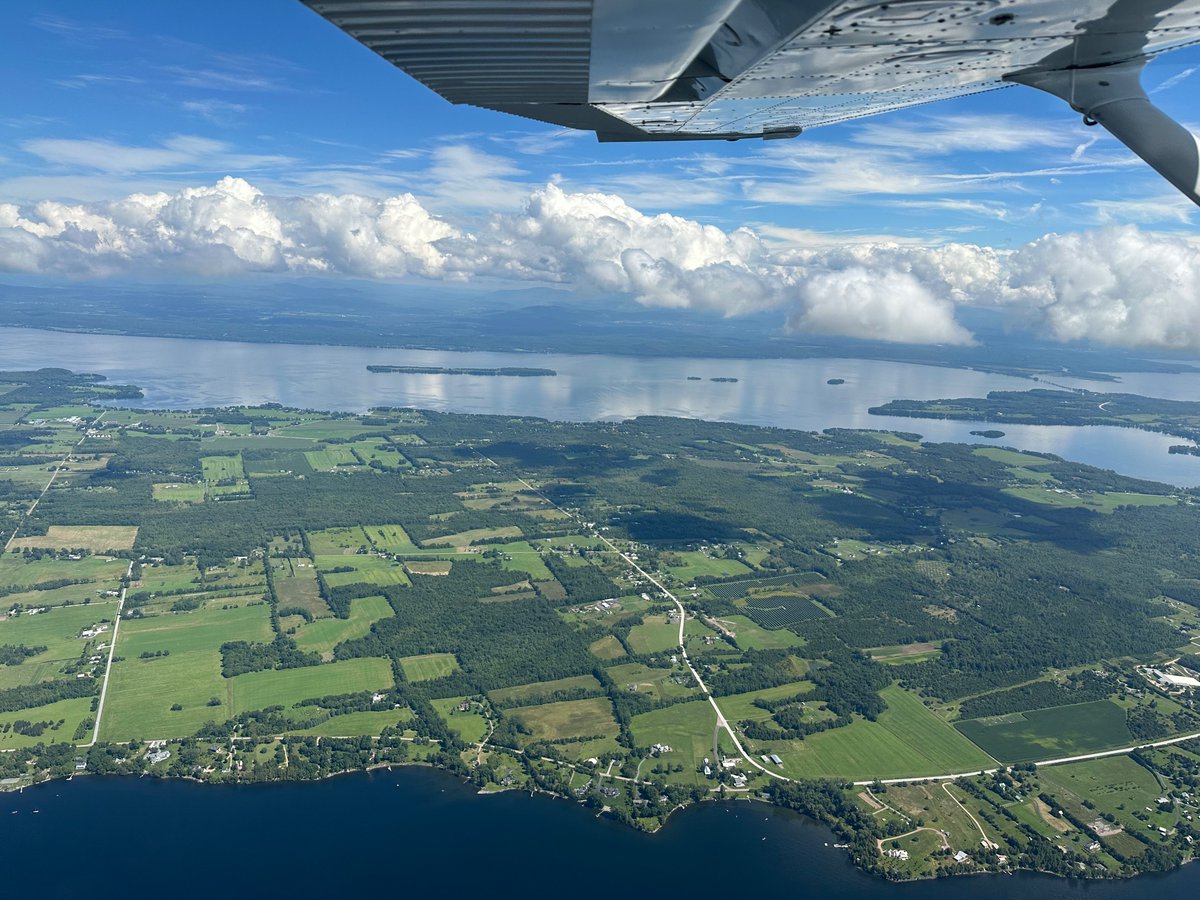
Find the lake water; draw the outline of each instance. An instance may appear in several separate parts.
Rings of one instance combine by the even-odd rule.
[[[0,834],[4,855],[3,896],[45,899],[99,896],[194,898],[265,896],[285,898],[375,896],[570,898],[657,897],[786,897],[795,900],[955,900],[969,895],[973,900],[1079,900],[1157,900],[1199,895],[1200,866],[1123,882],[1074,882],[1026,874],[893,885],[855,870],[828,830],[792,812],[750,802],[701,804],[675,816],[661,832],[649,836],[600,818],[566,801],[511,793],[483,798],[447,773],[402,768],[317,783],[230,787],[148,779],[81,778],[0,796]]]
[[[1005,437],[991,443],[968,433],[989,426],[973,423],[870,416],[867,408],[897,399],[981,396],[992,390],[1026,390],[1038,385],[1028,380],[967,370],[858,359],[815,359],[811,360],[644,358],[591,355],[492,353],[258,344],[52,332],[0,327],[0,368],[56,366],[102,373],[112,380],[137,383],[146,392],[145,406],[176,408],[273,402],[315,409],[362,411],[378,405],[408,406],[455,412],[533,415],[559,420],[586,421],[649,415],[681,416],[810,430],[834,427],[892,429],[921,433],[926,440],[989,443],[1047,452],[1126,474],[1186,486],[1200,485],[1200,458],[1166,453],[1180,439],[1126,428],[1004,425]],[[531,378],[377,374],[365,371],[368,364],[458,367],[534,366],[555,369],[559,376]],[[1200,376],[1144,376],[1134,373],[1119,386],[1096,382],[1078,382],[1095,390],[1141,390],[1154,396],[1190,395]],[[711,383],[711,377],[737,377],[737,383]],[[845,379],[845,385],[827,385],[830,378]]]

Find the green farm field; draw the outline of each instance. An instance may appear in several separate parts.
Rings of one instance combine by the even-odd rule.
[[[589,674],[495,690],[488,692],[488,697],[493,701],[500,704],[525,705],[533,704],[545,699],[558,692],[586,690],[601,693],[603,689],[594,676]]]
[[[212,604],[189,613],[173,614],[122,621],[115,649],[121,660],[112,665],[111,679],[100,735],[104,740],[157,739],[187,736],[209,721],[223,721],[235,712],[230,683],[221,676],[220,644],[230,641],[269,641],[272,636],[267,606],[263,604],[222,609]],[[151,659],[139,659],[140,653],[166,651],[170,655]],[[220,702],[215,706],[206,705],[214,697]],[[183,710],[171,710],[174,704],[182,705]]]
[[[459,669],[459,662],[453,653],[432,653],[401,658],[399,662],[406,678],[410,681],[417,682],[431,680],[443,677]]]
[[[679,646],[679,626],[668,622],[666,615],[656,615],[646,616],[643,624],[635,626],[630,630],[628,641],[634,652],[641,654],[659,653],[675,649]]]
[[[386,728],[405,723],[412,719],[412,710],[404,709],[375,710],[354,712],[335,716],[315,726],[293,732],[297,734],[339,737],[368,735],[377,736]]]
[[[618,727],[613,715],[611,702],[606,698],[592,699],[551,703],[508,710],[506,714],[521,721],[530,731],[534,740],[565,740],[596,737],[615,737],[618,732]]]
[[[228,680],[234,714],[279,705],[287,707],[305,699],[391,688],[393,681],[391,667],[387,660],[370,657],[346,660],[308,667],[247,673]]]
[[[918,697],[894,685],[880,692],[889,705],[876,722],[858,720],[848,726],[812,735],[801,741],[763,743],[766,752],[776,752],[784,759],[783,773],[793,777],[840,777],[855,779],[964,772],[995,766],[995,760],[970,742],[923,705]]]
[[[1109,700],[1098,700],[1093,702],[957,722],[955,727],[991,755],[1005,763],[1020,763],[1088,753],[1137,743],[1126,726],[1124,709]]]
[[[298,629],[294,639],[298,648],[303,651],[329,654],[338,643],[364,636],[370,632],[371,625],[376,621],[392,615],[393,611],[387,600],[381,596],[364,597],[351,600],[350,616],[346,619],[332,618],[321,619],[302,626]]]
[[[206,482],[214,483],[224,480],[245,480],[245,473],[240,455],[222,455],[201,457],[203,476]]]

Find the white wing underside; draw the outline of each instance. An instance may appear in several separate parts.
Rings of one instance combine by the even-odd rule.
[[[1023,83],[1053,93],[1107,128],[1198,203],[1200,151],[1192,137],[1151,106],[1138,80],[1147,58],[1200,41],[1200,0],[673,0],[301,0],[366,46],[455,104],[465,103],[597,133],[600,140],[639,141],[792,137],[805,129]]]
[[[310,7],[447,99],[597,131],[602,138],[636,140],[777,135],[1001,87],[1011,74],[1045,68],[1088,67],[1150,56],[1200,40],[1200,0],[1161,2],[1138,0],[864,0],[568,0],[304,0]]]

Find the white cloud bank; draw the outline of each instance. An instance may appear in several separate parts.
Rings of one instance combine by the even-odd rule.
[[[1002,306],[1047,337],[1135,346],[1200,349],[1200,247],[1186,239],[1141,232],[1132,226],[1068,235],[1048,235],[1011,253],[966,243],[929,246],[883,243],[784,249],[746,228],[729,231],[673,215],[645,215],[611,193],[569,193],[552,184],[531,193],[519,211],[499,213],[472,231],[438,217],[409,193],[380,200],[351,194],[271,197],[239,178],[225,178],[212,185],[83,205],[43,201],[26,208],[0,203],[0,271],[90,278],[134,274],[233,276],[248,273],[326,274],[383,279],[410,277],[459,281],[482,278],[559,283],[597,294],[628,294],[645,305],[706,310],[730,316],[777,308],[785,312],[789,330],[910,343],[966,344],[973,338],[955,317],[962,305]]]

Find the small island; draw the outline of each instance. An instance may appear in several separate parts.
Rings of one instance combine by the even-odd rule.
[[[367,370],[373,373],[434,375],[462,375],[496,377],[550,377],[558,374],[555,370],[542,368],[516,367],[481,368],[458,368],[452,367],[368,365]]]
[[[845,379],[839,378],[831,378],[826,381],[827,385],[841,385],[845,383]]]
[[[687,376],[687,380],[690,381],[701,381],[703,377],[697,376]]]
[[[999,430],[989,429],[987,430],[973,430],[968,433],[971,435],[991,439],[997,439],[1005,437],[1005,432]]]
[[[713,377],[709,378],[710,382],[723,383],[737,383],[739,378],[733,377]]]
[[[1168,449],[1168,454],[1178,454],[1200,456],[1200,446],[1194,445],[1171,445]]]

